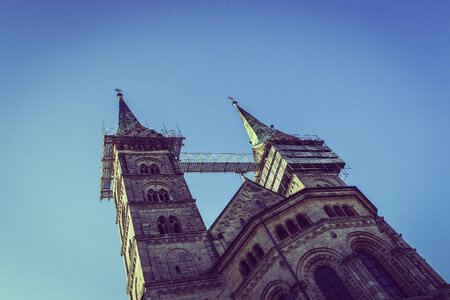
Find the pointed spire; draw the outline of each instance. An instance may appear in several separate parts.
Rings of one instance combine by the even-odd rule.
[[[137,124],[141,125],[137,119],[131,111],[123,99],[123,94],[119,92],[117,93],[117,97],[119,100],[119,125],[118,129],[117,134],[121,134],[123,133]]]
[[[232,100],[233,105],[235,106],[243,122],[250,139],[252,146],[255,146],[266,141],[274,134],[275,130],[267,126],[239,106],[237,102],[232,97],[228,97],[228,99]]]
[[[123,99],[123,95],[119,89],[114,89],[117,93],[117,97],[119,100],[119,124],[117,132],[117,135],[147,136],[162,137],[162,135],[153,130],[147,128],[141,125],[140,123],[129,108]]]
[[[286,134],[278,130],[274,129],[273,124],[269,127],[260,121],[242,108],[240,107],[233,97],[228,97],[236,108],[243,122],[250,139],[252,146],[254,147],[271,139],[297,139],[296,137]]]

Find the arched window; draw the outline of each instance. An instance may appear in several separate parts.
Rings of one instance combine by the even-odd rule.
[[[220,239],[224,239],[223,233],[220,232],[218,235],[219,240]]]
[[[293,220],[290,219],[286,221],[286,227],[287,227],[290,234],[294,234],[298,232],[299,230],[297,226]]]
[[[297,216],[296,214],[296,219],[300,227],[301,228],[303,229],[308,227],[312,224],[311,223],[307,217],[303,214],[298,214]]]
[[[342,209],[339,205],[334,205],[333,208],[336,214],[336,215],[341,216],[346,216],[343,210]]]
[[[324,295],[326,299],[341,300],[349,300],[353,298],[347,288],[337,274],[332,268],[328,267],[321,267],[315,271],[314,276],[315,281],[318,286]]]
[[[256,201],[256,205],[261,209],[264,209],[264,205],[259,201]]]
[[[148,200],[154,202],[159,201],[159,199],[158,195],[154,190],[150,189],[147,192]]]
[[[247,263],[243,260],[240,263],[239,268],[239,272],[240,270],[241,275],[243,278],[244,279],[249,275],[251,270]]]
[[[162,201],[166,201],[170,200],[169,194],[168,193],[165,189],[161,188],[159,192],[159,199]]]
[[[181,270],[179,266],[177,264],[175,267],[177,273],[181,273]]]
[[[160,170],[158,166],[156,164],[152,164],[150,167],[150,173],[153,174],[160,174]]]
[[[245,220],[241,218],[240,221],[241,226],[244,227],[246,226],[246,224]]]
[[[174,216],[169,216],[169,221],[167,224],[167,229],[168,233],[181,233],[182,231],[181,225],[177,218]]]
[[[140,167],[140,173],[148,173],[148,168],[146,164],[141,164]]]
[[[246,257],[246,261],[247,261],[251,268],[253,268],[257,265],[257,261],[254,255],[250,252],[248,253],[247,253]]]
[[[401,290],[395,282],[375,258],[369,254],[364,252],[358,252],[358,255],[361,259],[364,265],[370,272],[376,280],[382,287],[385,291],[387,293],[391,296],[405,296]]]
[[[349,216],[356,216],[358,215],[354,208],[351,206],[345,204],[344,206],[343,204],[343,209],[345,213]]]
[[[336,215],[335,211],[329,206],[328,205],[323,207],[326,213],[329,217],[335,217]]]
[[[260,246],[259,244],[255,244],[253,248],[253,252],[254,252],[258,260],[262,259],[264,255],[264,251],[263,250]]]
[[[164,234],[167,233],[167,229],[166,227],[167,221],[165,217],[164,216],[160,216],[158,219],[157,224],[158,222],[158,229],[160,233],[160,234]]]
[[[280,241],[281,241],[287,238],[289,235],[285,229],[282,225],[278,225],[275,230],[276,230],[276,233]]]

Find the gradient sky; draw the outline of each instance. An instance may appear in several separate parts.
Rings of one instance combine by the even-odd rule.
[[[449,282],[450,276],[449,212],[450,146],[450,1],[95,1],[41,1],[1,0],[0,5],[0,85],[1,89],[0,130],[1,144],[0,259],[0,299],[126,300],[126,283],[113,202],[99,202],[99,185],[102,127],[117,127],[118,104],[112,89],[119,87],[124,90],[125,100],[141,122],[155,129],[179,127],[186,138],[184,152],[251,152],[247,136],[238,115],[226,97],[234,96],[241,106],[264,122],[288,133],[317,134],[353,168],[346,184],[357,186],[378,208],[381,215]],[[185,177],[208,227],[241,185],[241,178],[236,174],[190,175]]]

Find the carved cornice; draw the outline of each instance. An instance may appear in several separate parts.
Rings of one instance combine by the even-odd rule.
[[[150,207],[153,209],[163,208],[161,209],[170,208],[178,208],[183,205],[186,204],[196,203],[196,199],[186,199],[188,200],[178,201],[170,200],[162,202],[162,201],[158,202],[144,201],[128,201],[128,204],[130,204],[130,206],[136,207],[140,209],[148,209],[146,208]]]
[[[195,279],[187,279],[171,281],[154,282],[150,283],[145,283],[145,287],[147,288],[147,291],[154,292],[160,295],[175,294],[184,294],[198,290],[202,290],[206,289],[217,288],[224,285],[224,281],[221,277],[213,275],[204,275],[202,276],[196,276]]]
[[[136,235],[135,238],[138,241],[143,241],[150,245],[170,244],[172,243],[195,242],[201,241],[207,239],[208,232],[206,231],[192,232],[181,233],[171,234],[150,234]]]

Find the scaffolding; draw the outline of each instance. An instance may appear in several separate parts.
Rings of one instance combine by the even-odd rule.
[[[256,172],[256,165],[254,162],[253,155],[249,153],[181,153],[178,165],[183,173],[237,173],[241,174],[249,172]]]
[[[297,172],[336,172],[341,179],[345,180],[348,175],[349,166],[328,147],[323,140],[316,135],[289,135],[274,129],[270,135],[263,137],[272,147],[266,148],[259,161],[255,161],[255,154],[247,153],[181,153],[182,142],[183,138],[179,129],[167,131],[165,128],[161,131],[164,136],[152,138],[152,143],[162,145],[172,152],[182,173],[235,173],[242,174],[255,171],[262,180],[261,184],[267,187],[278,189],[279,185],[286,191],[293,174]],[[103,128],[103,135],[100,188],[100,200],[113,198],[114,160],[114,144],[119,140],[127,139],[125,143],[138,144],[143,141],[148,141],[147,137],[123,136],[117,136],[113,128]]]

